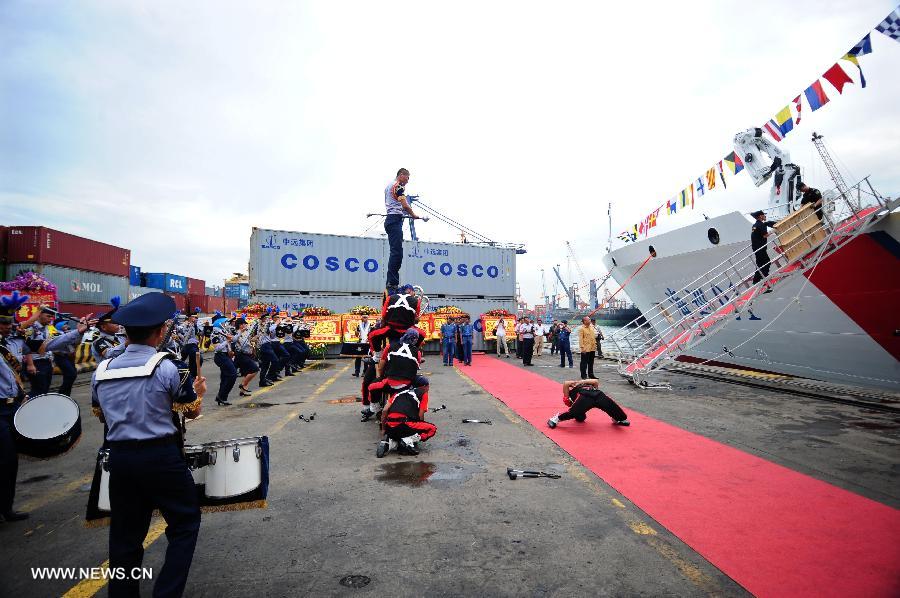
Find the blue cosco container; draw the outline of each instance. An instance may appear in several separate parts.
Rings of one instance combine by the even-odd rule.
[[[129,285],[137,287],[141,286],[141,268],[138,266],[131,265],[129,269]]]
[[[178,294],[187,294],[187,288],[188,286],[186,277],[169,273],[144,273],[145,286],[147,287],[160,289],[166,292]]]

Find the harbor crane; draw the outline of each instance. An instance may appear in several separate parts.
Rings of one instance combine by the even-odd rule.
[[[573,311],[577,309],[576,295],[575,290],[577,285],[568,286],[562,278],[557,265],[557,266],[553,268],[554,273],[562,286],[566,290],[569,300],[569,309]]]

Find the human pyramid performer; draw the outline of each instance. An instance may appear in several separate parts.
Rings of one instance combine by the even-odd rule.
[[[421,303],[412,286],[406,285],[386,297],[382,308],[381,326],[369,334],[370,352],[372,357],[365,370],[362,383],[363,408],[361,421],[366,422],[374,416],[380,423],[381,438],[376,453],[380,459],[393,449],[400,454],[418,455],[418,442],[425,442],[436,433],[436,427],[423,419],[428,410],[429,380],[418,373],[423,361],[421,347],[426,334],[416,326],[420,315]]]

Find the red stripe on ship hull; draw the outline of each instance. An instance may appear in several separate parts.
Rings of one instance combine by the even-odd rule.
[[[866,234],[858,237],[820,263],[815,269],[804,272],[806,277],[858,325],[896,359],[900,360],[900,337],[895,334],[900,328],[900,312],[897,308],[900,303],[900,265],[896,256]]]

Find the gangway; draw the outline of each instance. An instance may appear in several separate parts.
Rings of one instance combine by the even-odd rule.
[[[644,320],[636,319],[609,337],[621,355],[619,373],[638,384],[646,384],[646,376],[721,330],[734,318],[752,310],[756,298],[795,276],[812,269],[824,259],[838,251],[900,206],[900,198],[888,199],[880,196],[873,188],[866,177],[846,193],[824,200],[823,208],[832,212],[833,221],[837,223],[829,232],[825,233],[811,205],[807,205],[776,225],[780,245],[776,246],[776,256],[771,261],[771,274],[754,284],[753,279],[757,269],[754,252],[749,245],[729,257],[685,286],[687,303],[678,292],[668,296],[643,316]],[[848,197],[854,190],[856,194],[855,202]],[[709,298],[704,290],[709,288]]]

